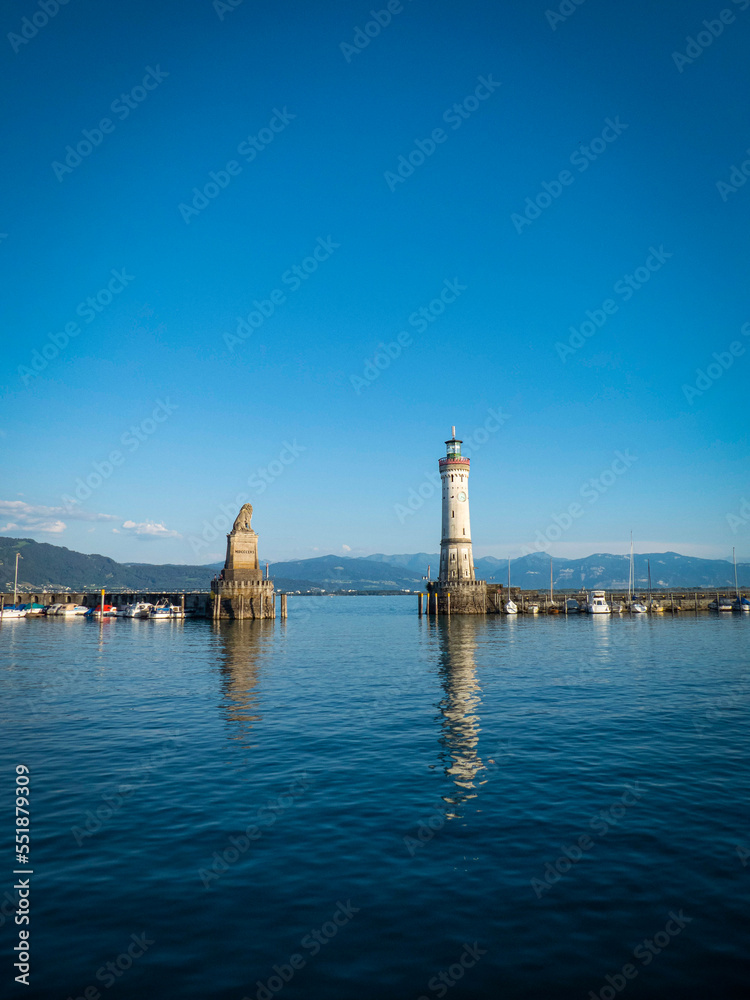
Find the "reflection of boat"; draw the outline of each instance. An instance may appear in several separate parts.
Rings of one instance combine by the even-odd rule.
[[[586,611],[590,614],[609,614],[611,611],[610,607],[606,600],[606,594],[604,590],[593,591],[587,597]]]

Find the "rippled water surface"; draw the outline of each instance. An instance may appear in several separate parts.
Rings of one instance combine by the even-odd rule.
[[[318,1000],[614,997],[734,998],[747,996],[750,977],[744,936],[750,900],[748,721],[750,616],[580,617],[418,619],[414,598],[291,598],[287,622],[21,620],[0,626],[3,785],[0,796],[3,961],[0,995],[33,998],[121,997]],[[14,984],[14,764],[31,770],[31,987]]]

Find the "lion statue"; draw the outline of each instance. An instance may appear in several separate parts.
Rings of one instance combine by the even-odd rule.
[[[251,530],[251,521],[253,510],[252,504],[246,503],[242,507],[233,525],[233,531],[242,530]]]

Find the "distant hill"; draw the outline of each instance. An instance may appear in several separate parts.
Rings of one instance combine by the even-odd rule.
[[[26,590],[93,590],[104,587],[109,590],[158,591],[207,590],[220,565],[155,565],[139,563],[118,563],[105,556],[83,554],[58,545],[0,536],[0,590],[12,591],[16,551],[23,555],[19,565],[19,588]],[[271,575],[277,589],[302,592],[420,590],[429,564],[433,580],[438,575],[439,555],[420,553],[399,555],[376,554],[363,559],[331,555],[272,564]],[[647,559],[650,559],[653,589],[693,587],[731,589],[734,584],[733,566],[729,561],[700,559],[671,552],[635,555],[637,588],[644,589],[647,583]],[[628,583],[628,556],[597,553],[578,560],[553,559],[554,589],[625,589]],[[511,561],[511,583],[515,588],[547,590],[549,586],[550,555],[534,553]],[[475,559],[476,576],[489,582],[507,584],[507,562],[491,557]],[[740,587],[750,588],[750,564],[737,564]]]
[[[644,589],[647,585],[649,560],[653,588],[734,588],[734,570],[731,561],[711,560],[665,552],[634,555],[636,586]],[[629,556],[600,553],[577,559],[553,558],[553,582],[555,589],[628,589]],[[550,579],[550,556],[546,553],[534,553],[511,560],[511,586],[526,589],[548,590]],[[433,580],[439,565],[439,554],[399,555],[395,556],[375,554],[368,559],[417,570],[421,566],[424,574],[429,563]],[[477,578],[507,585],[508,563],[493,557],[474,558]],[[737,563],[739,586],[750,587],[750,563]]]

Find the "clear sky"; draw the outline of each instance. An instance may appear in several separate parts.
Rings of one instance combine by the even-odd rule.
[[[174,0],[120,2],[7,0],[1,13],[0,65],[4,119],[0,235],[3,317],[0,530],[130,562],[209,562],[223,555],[226,526],[244,499],[253,503],[263,559],[438,550],[440,497],[431,483],[452,424],[472,444],[472,533],[476,554],[503,557],[542,547],[560,557],[627,549],[632,529],[636,550],[750,559],[750,484],[747,430],[750,323],[749,297],[750,167],[750,0],[589,1],[581,3],[395,0],[390,3]]]

